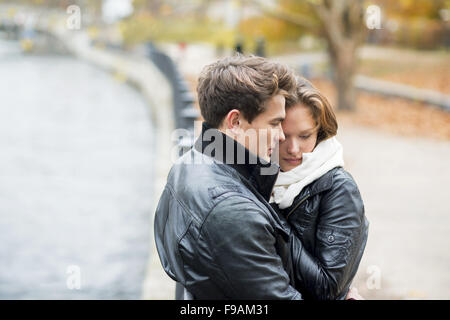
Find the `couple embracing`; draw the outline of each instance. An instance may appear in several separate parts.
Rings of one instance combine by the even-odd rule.
[[[154,224],[155,240],[159,256],[166,273],[184,289],[184,299],[285,299],[326,300],[361,298],[351,284],[361,260],[368,236],[368,225],[360,193],[352,176],[344,170],[343,149],[335,137],[338,127],[335,115],[327,99],[305,79],[297,76],[285,66],[260,57],[238,55],[225,58],[205,67],[200,76],[197,89],[200,108],[204,121],[201,134],[191,150],[185,153],[172,167],[156,211]]]

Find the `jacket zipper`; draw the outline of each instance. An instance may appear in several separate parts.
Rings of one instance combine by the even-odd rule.
[[[302,198],[295,206],[288,214],[286,217],[287,220],[291,214],[305,201],[310,197],[310,194],[308,194]]]

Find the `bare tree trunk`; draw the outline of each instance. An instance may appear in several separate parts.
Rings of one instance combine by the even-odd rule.
[[[366,32],[364,24],[364,17],[362,4],[362,0],[339,0],[325,1],[320,5],[315,7],[316,12],[323,25],[325,35],[327,39],[329,56],[333,71],[333,80],[337,91],[338,101],[337,108],[340,110],[354,110],[355,106],[356,92],[353,84],[353,80],[357,65],[357,57],[356,53],[357,49],[364,39]]]
[[[331,65],[333,69],[333,79],[337,92],[337,108],[340,110],[355,110],[356,91],[353,84],[354,75],[356,70],[357,60],[354,46],[350,44],[348,46],[341,44],[336,47],[332,47],[331,43],[329,49],[328,49]]]

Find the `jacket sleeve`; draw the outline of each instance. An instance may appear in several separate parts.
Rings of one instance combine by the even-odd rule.
[[[301,295],[290,283],[290,279],[283,266],[282,258],[276,250],[277,232],[264,211],[253,202],[241,196],[231,196],[216,205],[203,224],[201,235],[212,250],[212,261],[208,262],[214,264],[216,276],[212,280],[223,289],[227,296],[233,299],[301,299]],[[206,253],[205,257],[210,256]]]
[[[335,177],[332,188],[322,195],[319,210],[319,217],[317,226],[315,252],[307,252],[303,247],[299,239],[291,233],[291,251],[293,255],[295,278],[302,292],[314,299],[327,300],[344,299],[357,270],[366,244],[368,232],[368,222],[364,214],[364,206],[357,186],[352,178],[340,175]]]

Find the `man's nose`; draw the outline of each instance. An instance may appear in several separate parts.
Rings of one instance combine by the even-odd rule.
[[[279,130],[279,141],[280,143],[284,141],[285,141],[285,136],[283,131],[281,127]]]

